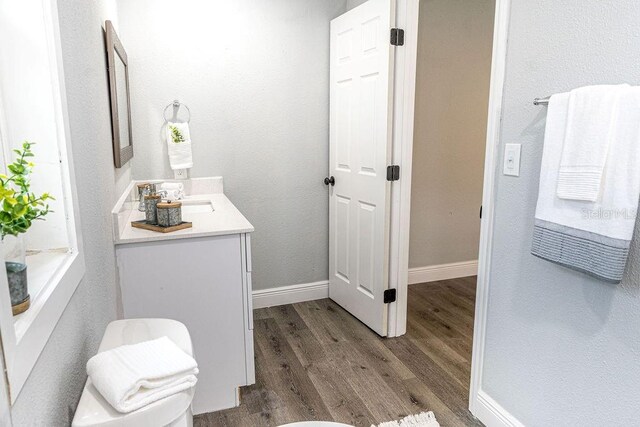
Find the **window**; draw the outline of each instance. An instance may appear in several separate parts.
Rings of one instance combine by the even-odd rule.
[[[35,167],[31,178],[31,189],[37,194],[48,192],[57,199],[48,203],[53,211],[42,221],[35,221],[24,236],[29,290],[31,305],[27,311],[16,316],[12,316],[10,299],[5,268],[0,268],[0,325],[12,404],[15,400],[84,273],[84,262],[78,222],[78,213],[74,182],[67,116],[56,1],[46,0],[24,0],[18,1],[0,0],[0,170],[14,159],[13,149],[21,147],[24,140],[37,143],[33,146]]]

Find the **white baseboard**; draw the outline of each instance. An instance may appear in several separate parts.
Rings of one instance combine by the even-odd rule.
[[[473,415],[481,421],[486,427],[526,427],[522,423],[482,390],[480,390],[477,395],[474,407]]]
[[[282,305],[314,300],[328,298],[329,294],[329,285],[328,281],[321,281],[311,283],[286,286],[268,289],[253,291],[253,308],[255,309]]]
[[[410,284],[424,283],[429,282],[452,279],[456,278],[472,276],[477,274],[478,264],[477,260],[469,261],[437,265],[424,267],[412,268],[409,269],[408,282]]]

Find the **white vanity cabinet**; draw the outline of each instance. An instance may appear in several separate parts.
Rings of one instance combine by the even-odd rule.
[[[200,211],[192,218],[183,214],[185,220],[194,222],[194,228],[164,235],[150,231],[121,227],[116,243],[117,266],[124,314],[124,318],[170,318],[184,323],[190,332],[194,347],[194,354],[200,369],[193,404],[194,415],[239,406],[239,387],[255,383],[251,279],[251,252],[250,233],[254,229],[223,195],[222,199],[209,195],[190,196],[192,200],[210,199],[215,209],[207,220]],[[204,222],[208,220],[212,222],[208,232]],[[122,215],[122,210],[114,209],[114,214]],[[224,222],[226,228],[213,226]],[[138,215],[134,209],[128,217]]]

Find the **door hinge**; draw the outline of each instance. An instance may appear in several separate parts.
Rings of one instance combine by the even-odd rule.
[[[482,219],[483,208],[482,205],[480,206],[479,215],[480,219]]]
[[[384,291],[383,300],[385,304],[396,302],[396,300],[397,292],[395,288],[391,288]]]
[[[391,28],[390,33],[390,41],[391,45],[396,46],[403,46],[404,44],[404,31],[403,29],[395,28]]]
[[[390,181],[395,181],[399,180],[400,174],[400,166],[398,165],[392,165],[387,167],[387,180]]]

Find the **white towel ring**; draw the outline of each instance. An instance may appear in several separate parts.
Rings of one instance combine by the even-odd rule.
[[[186,122],[189,123],[190,121],[191,115],[190,110],[186,104],[181,104],[178,100],[174,100],[174,101],[166,106],[163,111],[163,119],[167,122],[169,121],[166,117],[166,113],[168,108],[173,106],[175,109],[175,116],[177,119],[177,114],[180,107],[182,106],[187,110],[188,116]]]

